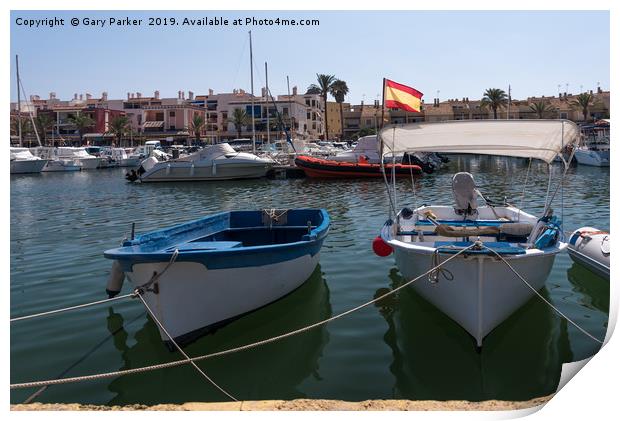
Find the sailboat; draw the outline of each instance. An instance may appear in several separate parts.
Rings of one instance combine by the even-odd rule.
[[[18,118],[18,127],[19,147],[10,147],[10,174],[21,174],[40,173],[49,160],[47,160],[33,155],[28,148],[22,147],[22,133],[21,110],[21,82],[19,74],[19,66],[18,57],[16,54],[16,66],[17,94],[18,100],[17,104]],[[38,139],[38,134],[33,120],[32,124]],[[29,111],[30,117],[32,121],[32,115]]]
[[[426,205],[413,209],[405,208],[396,212],[396,197],[390,198],[392,214],[381,230],[379,241],[383,247],[394,253],[397,267],[407,280],[418,278],[411,286],[414,290],[470,333],[480,348],[484,337],[530,299],[544,284],[552,268],[556,255],[566,248],[561,222],[553,213],[551,204],[559,186],[547,197],[543,214],[536,217],[508,203],[495,203],[487,199],[477,187],[472,173],[461,172],[452,177],[453,205]],[[577,144],[580,130],[573,122],[561,120],[490,120],[486,121],[457,121],[434,123],[419,123],[385,128],[380,133],[382,154],[391,154],[424,151],[494,155],[538,159],[550,164],[565,146]],[[563,159],[566,169],[570,162]],[[479,206],[479,197],[484,204]],[[550,193],[551,176],[548,187]]]

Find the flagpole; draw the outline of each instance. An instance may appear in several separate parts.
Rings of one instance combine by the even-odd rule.
[[[382,109],[381,118],[380,131],[382,130],[384,125],[385,103],[385,86],[386,78],[383,78],[382,91]],[[376,133],[377,139],[380,143],[379,148],[379,153],[381,162],[380,162],[382,170],[384,173],[383,160],[383,143],[380,138],[378,133]]]
[[[381,123],[381,129],[383,129],[384,125],[385,104],[385,88],[386,78],[383,78],[382,95],[382,104]]]

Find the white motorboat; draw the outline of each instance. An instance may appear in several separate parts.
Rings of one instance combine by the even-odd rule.
[[[101,158],[91,155],[86,151],[84,147],[59,147],[57,153],[59,159],[69,159],[73,160],[78,163],[80,163],[83,170],[87,170],[96,169],[100,166]]]
[[[475,338],[477,346],[481,347],[485,336],[531,298],[538,289],[542,288],[551,270],[556,255],[568,246],[563,239],[561,223],[552,213],[550,206],[555,192],[546,203],[542,217],[531,215],[507,203],[497,204],[487,200],[477,188],[472,175],[468,173],[457,173],[453,178],[452,187],[456,204],[452,206],[423,206],[413,210],[406,208],[396,213],[395,197],[391,199],[392,216],[382,228],[376,251],[385,248],[394,252],[397,266],[407,280],[418,279],[411,285],[419,294],[455,321]],[[512,121],[491,120],[432,123],[424,123],[385,128],[380,133],[384,154],[429,151],[452,153],[471,153],[540,159],[550,164],[565,145],[577,143],[579,131],[575,123],[560,120]],[[478,195],[486,202],[486,206],[477,206]],[[434,270],[441,262],[445,262],[441,268]]]
[[[82,164],[73,159],[64,158],[60,158],[58,154],[58,148],[52,147],[36,147],[29,150],[36,156],[47,160],[47,164],[43,167],[42,172],[61,172],[80,171],[82,168]]]
[[[197,181],[243,179],[257,178],[264,177],[274,163],[272,159],[259,157],[249,153],[237,152],[227,143],[213,145],[184,157],[162,161],[152,156],[143,161],[139,172],[139,179],[143,182],[168,181]]]
[[[602,140],[595,142],[588,142],[576,149],[575,154],[575,158],[578,164],[583,165],[603,167],[608,167],[610,164],[610,145],[608,141]]]
[[[140,165],[141,159],[137,156],[130,156],[125,148],[108,148],[101,151],[100,158],[107,162],[107,167],[136,167],[136,168]]]
[[[33,155],[28,148],[20,147],[10,147],[10,174],[17,174],[40,173],[47,162],[47,160],[41,158]]]

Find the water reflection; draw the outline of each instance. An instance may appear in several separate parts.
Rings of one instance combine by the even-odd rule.
[[[486,337],[482,351],[477,354],[474,342],[467,332],[421,297],[410,288],[397,292],[397,298],[387,302],[380,302],[381,312],[388,324],[388,329],[384,337],[385,341],[392,350],[394,358],[390,368],[396,379],[394,397],[410,399],[462,399],[476,401],[488,399],[525,400],[554,392],[559,381],[562,363],[573,360],[567,333],[566,322],[557,317],[554,311],[537,299],[531,300]],[[402,284],[403,279],[394,267],[389,274],[393,289]],[[544,289],[540,292],[548,299],[550,294]]]
[[[319,361],[329,338],[327,330],[322,326],[298,335],[246,351],[204,361],[197,363],[213,380],[238,399],[242,400],[303,398],[305,394],[296,387],[309,376],[318,376]],[[202,355],[247,344],[306,326],[331,316],[332,312],[329,300],[329,290],[318,265],[311,278],[297,290],[277,302],[244,316],[195,342],[184,349],[191,356]],[[108,404],[113,405],[134,402],[153,404],[165,402],[212,401],[223,401],[227,399],[212,387],[189,365],[115,378],[107,388],[116,395]],[[135,344],[123,330],[115,335],[115,345],[124,362],[120,369],[124,369],[181,359],[179,353],[170,353],[161,341],[156,325],[149,318],[134,336]],[[115,314],[108,318],[109,328],[117,330],[122,318]]]
[[[607,314],[609,313],[609,283],[610,281],[601,277],[579,264],[575,263],[567,270],[567,276],[569,281],[573,286],[575,291],[583,296],[582,302],[585,306],[596,309]]]

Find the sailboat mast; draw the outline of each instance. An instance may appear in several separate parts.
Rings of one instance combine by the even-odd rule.
[[[508,95],[508,99],[507,116],[507,120],[511,119],[510,118],[510,114],[511,98],[511,87],[509,83]]]
[[[255,127],[254,104],[254,93],[253,70],[253,59],[252,44],[252,40],[251,31],[249,31],[250,56],[250,63],[251,85],[251,108],[252,130],[252,150],[254,154],[256,152],[255,131]]]
[[[20,83],[19,68],[18,59],[18,55],[16,55],[16,70],[17,88],[18,120],[18,128],[19,146],[22,147],[22,134],[21,113],[21,104]]]
[[[268,77],[268,73],[267,62],[265,62],[265,75],[267,102],[267,143],[269,146],[270,142],[270,125],[269,106],[269,102],[268,100],[269,96]]]

